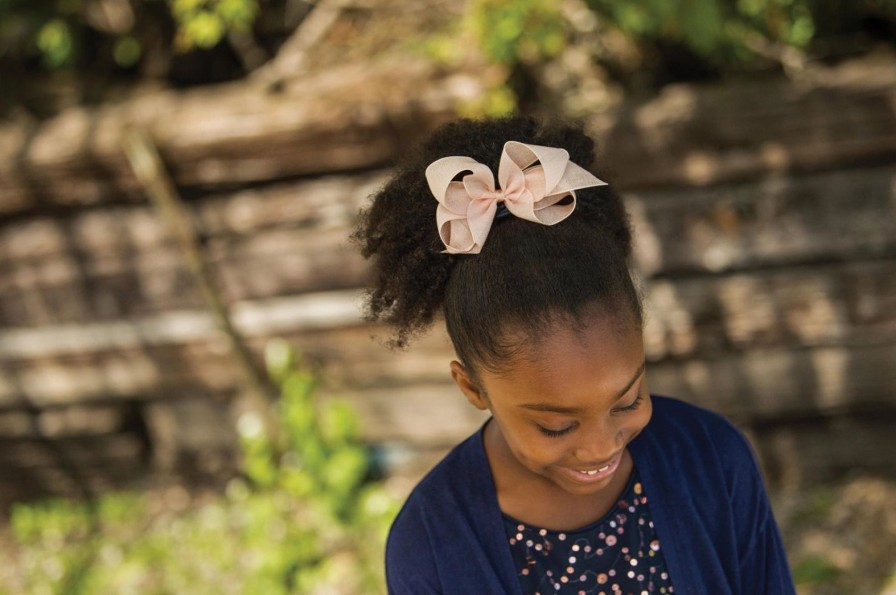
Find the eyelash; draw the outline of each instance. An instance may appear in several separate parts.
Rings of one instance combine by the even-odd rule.
[[[574,426],[570,426],[567,428],[560,430],[553,430],[539,426],[538,425],[539,430],[545,435],[552,438],[557,438],[562,436],[566,434],[572,430]]]
[[[553,438],[558,438],[568,433],[574,429],[576,425],[573,425],[561,430],[552,430],[538,425],[538,429],[546,436]],[[627,413],[636,410],[640,405],[643,399],[643,394],[639,392],[634,402],[630,405],[615,410],[614,412],[618,412]]]
[[[638,408],[643,400],[643,394],[639,392],[635,400],[632,404],[625,407],[619,408],[615,412],[627,412],[632,411]]]

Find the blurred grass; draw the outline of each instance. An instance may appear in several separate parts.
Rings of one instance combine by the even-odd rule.
[[[367,457],[359,439],[357,417],[346,405],[332,401],[320,406],[314,400],[314,378],[298,364],[288,344],[274,340],[267,349],[269,373],[280,388],[279,413],[281,444],[273,444],[264,433],[259,418],[249,413],[238,421],[243,457],[243,476],[230,481],[225,493],[195,508],[172,509],[145,493],[110,493],[91,503],[54,500],[16,505],[11,512],[10,526],[14,545],[12,560],[0,574],[0,592],[68,595],[106,593],[276,594],[283,593],[371,594],[383,592],[382,560],[385,536],[399,505],[378,483],[367,481]]]
[[[896,555],[896,509],[892,504],[896,496],[896,482],[882,477],[855,475],[834,484],[797,487],[772,494],[777,519],[781,527],[798,595],[834,595],[842,593],[853,595],[896,595]]]

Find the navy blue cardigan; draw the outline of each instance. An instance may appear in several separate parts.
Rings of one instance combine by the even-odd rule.
[[[741,432],[720,415],[674,399],[654,396],[652,420],[628,446],[650,502],[650,510],[677,595],[791,595],[795,593],[782,543],[753,452]],[[521,589],[504,531],[501,514],[480,430],[450,452],[414,489],[392,526],[387,544],[386,561],[387,586],[392,595],[422,595],[521,594]]]

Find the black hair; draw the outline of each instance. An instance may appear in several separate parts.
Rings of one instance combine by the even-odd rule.
[[[463,155],[485,164],[496,174],[503,145],[508,140],[567,149],[571,161],[589,170],[594,160],[594,143],[577,124],[547,123],[520,116],[478,120],[463,119],[441,126],[419,149],[397,167],[396,173],[372,198],[352,238],[360,244],[363,256],[372,259],[373,276],[367,303],[368,318],[393,324],[397,333],[391,344],[400,347],[430,326],[435,315],[442,311],[459,360],[473,372],[479,367],[498,372],[504,369],[500,363],[540,336],[562,316],[579,321],[587,309],[598,305],[641,326],[641,303],[628,268],[632,242],[631,231],[623,203],[610,185],[576,190],[577,205],[573,213],[557,225],[547,226],[510,216],[496,220],[479,254],[445,254],[436,223],[437,202],[429,189],[424,173],[428,164],[444,156]]]

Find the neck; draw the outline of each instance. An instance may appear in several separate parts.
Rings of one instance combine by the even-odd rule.
[[[613,508],[625,489],[633,469],[633,463],[629,451],[625,450],[619,467],[607,487],[592,494],[581,495],[568,492],[549,479],[533,472],[520,463],[509,447],[496,421],[492,418],[484,429],[483,440],[486,454],[491,471],[499,505],[502,512],[524,523],[541,528],[566,531],[574,530],[592,523],[602,517]]]

